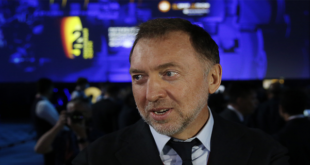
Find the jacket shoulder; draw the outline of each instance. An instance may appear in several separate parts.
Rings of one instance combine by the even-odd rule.
[[[72,164],[77,165],[99,164],[105,163],[106,164],[111,164],[115,165],[119,164],[119,160],[115,157],[115,154],[123,147],[128,144],[128,141],[134,137],[136,133],[136,129],[139,128],[139,124],[142,124],[139,122],[131,126],[125,128],[113,133],[105,135],[91,143],[89,146],[79,153],[77,157],[72,161]]]
[[[105,149],[111,150],[113,148],[118,148],[116,147],[126,142],[128,142],[131,137],[132,136],[133,136],[136,131],[137,127],[138,127],[138,123],[135,124],[124,128],[118,131],[108,134],[105,135],[99,138],[92,143],[90,143],[92,144],[88,147],[92,149],[99,148],[103,148],[101,147],[105,146]],[[109,148],[106,148],[107,147]]]

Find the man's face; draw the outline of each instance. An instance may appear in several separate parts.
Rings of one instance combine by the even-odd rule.
[[[135,100],[138,110],[145,121],[152,126],[157,132],[170,136],[181,132],[189,125],[198,122],[196,118],[202,110],[208,110],[207,104],[208,92],[208,82],[206,74],[207,66],[207,62],[201,60],[194,49],[191,45],[189,36],[185,33],[181,32],[172,32],[161,38],[145,39],[143,38],[139,40],[134,49],[132,54],[130,71],[132,78],[132,87]]]
[[[88,88],[89,87],[91,86],[87,83],[82,85],[81,84],[81,89],[84,90]]]
[[[51,98],[53,94],[54,86],[51,86],[46,93],[48,98]]]
[[[73,102],[69,102],[67,105],[67,111],[68,113],[72,113],[76,111],[77,111],[81,112],[86,119],[89,119],[91,116],[91,109],[90,105],[86,104],[87,103]]]

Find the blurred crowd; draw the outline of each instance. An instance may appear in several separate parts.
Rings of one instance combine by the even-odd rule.
[[[76,83],[76,88],[71,94],[71,99],[66,106],[66,110],[58,111],[49,100],[52,96],[54,87],[53,83],[50,79],[42,78],[37,83],[37,95],[32,107],[32,119],[37,135],[37,142],[34,148],[36,152],[44,155],[44,160],[46,165],[65,164],[71,164],[71,160],[90,143],[101,137],[135,123],[141,119],[130,87],[121,88],[118,84],[109,83],[100,85],[101,94],[95,98],[95,102],[92,101],[94,96],[86,96],[85,91],[90,85],[86,78],[79,78]],[[301,89],[289,88],[278,82],[271,83],[267,89],[254,87],[251,83],[245,81],[241,82],[237,81],[227,85],[225,90],[221,90],[209,96],[208,104],[212,113],[217,113],[225,119],[243,125],[252,129],[258,129],[272,136],[289,150],[291,164],[296,165],[310,164],[310,121],[305,111],[309,106],[309,99],[305,90]]]

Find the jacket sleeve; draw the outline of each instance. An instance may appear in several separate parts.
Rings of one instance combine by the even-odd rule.
[[[87,148],[82,151],[73,159],[72,164],[75,165],[90,165],[88,162],[88,155]]]
[[[277,141],[276,144],[273,150],[274,152],[272,156],[270,161],[270,165],[289,165],[289,161],[288,150],[279,143]]]

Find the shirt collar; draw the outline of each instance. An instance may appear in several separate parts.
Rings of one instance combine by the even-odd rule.
[[[241,122],[245,121],[244,120],[244,118],[242,114],[231,105],[229,105],[226,107],[230,110],[234,111],[237,115]]]
[[[184,141],[190,141],[194,139],[194,138],[198,138],[201,142],[206,148],[206,149],[210,151],[211,150],[211,146],[210,144],[214,121],[212,113],[209,108],[209,113],[210,115],[206,125],[203,128],[198,134],[199,135]],[[152,134],[153,136],[159,152],[161,155],[163,151],[163,149],[168,141],[172,138],[171,137],[159,133],[155,131],[155,129],[151,126],[149,126]]]
[[[288,120],[292,120],[298,118],[302,118],[306,117],[302,114],[297,114],[299,115],[294,115],[289,117]]]
[[[38,98],[36,99],[40,98],[44,100],[48,100],[47,97],[44,96],[38,93],[38,95],[37,93],[35,97]]]

